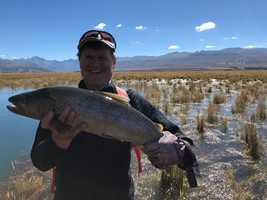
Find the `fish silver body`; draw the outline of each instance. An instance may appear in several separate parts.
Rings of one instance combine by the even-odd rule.
[[[41,120],[48,111],[53,111],[56,118],[66,106],[70,106],[76,114],[75,118],[72,124],[73,128],[83,122],[87,124],[86,132],[92,133],[103,137],[123,141],[130,142],[136,145],[142,145],[147,142],[161,137],[162,133],[156,125],[156,124],[140,112],[135,109],[112,98],[112,95],[122,96],[117,94],[101,92],[82,89],[71,87],[48,87],[16,95],[9,98],[9,101],[15,105],[6,107],[14,113],[24,116],[39,120]]]

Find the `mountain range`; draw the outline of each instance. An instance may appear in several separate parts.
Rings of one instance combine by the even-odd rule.
[[[208,51],[184,52],[176,52],[158,56],[145,56],[123,57],[117,57],[116,71],[145,70],[154,70],[158,71],[171,70],[228,70],[245,69],[258,70],[260,69],[267,70],[267,48],[255,48],[251,49],[235,48],[227,48],[227,49]],[[52,60],[46,60],[37,56],[26,59],[24,58],[10,60],[8,59],[0,59],[0,72],[4,73],[23,72],[21,73],[32,72],[64,72],[79,71],[79,63],[77,59],[71,59],[62,61]]]

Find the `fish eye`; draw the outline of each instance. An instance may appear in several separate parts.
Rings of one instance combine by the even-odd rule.
[[[21,103],[24,104],[28,103],[27,102],[27,101],[26,97],[22,97],[21,99]]]

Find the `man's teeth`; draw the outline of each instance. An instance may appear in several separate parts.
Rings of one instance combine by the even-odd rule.
[[[102,71],[92,70],[89,72],[94,73],[96,74],[101,72]]]

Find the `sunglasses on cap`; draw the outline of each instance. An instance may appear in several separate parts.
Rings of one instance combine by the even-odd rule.
[[[107,45],[114,50],[116,49],[116,42],[113,36],[109,33],[105,31],[94,30],[90,30],[90,31],[85,32],[81,37],[79,41],[78,49],[82,49],[80,48],[86,43],[90,41],[98,41],[103,43]]]

